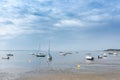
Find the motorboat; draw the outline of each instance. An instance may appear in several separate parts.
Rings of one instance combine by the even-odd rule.
[[[94,57],[93,56],[87,55],[85,58],[88,60],[94,60]]]
[[[2,59],[10,59],[10,57],[8,56],[6,57],[2,57]]]
[[[46,55],[41,53],[37,54],[36,53],[36,57],[46,57]]]
[[[113,53],[115,55],[119,55],[117,53]]]
[[[107,54],[105,53],[104,52],[103,57],[107,57]]]

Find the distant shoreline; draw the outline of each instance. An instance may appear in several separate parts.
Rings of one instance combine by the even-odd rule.
[[[120,51],[120,49],[106,49],[108,50],[103,50],[106,51]]]

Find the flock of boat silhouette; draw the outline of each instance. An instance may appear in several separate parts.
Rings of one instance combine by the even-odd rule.
[[[97,56],[98,59],[103,59],[101,58],[107,57],[107,54],[112,55],[118,55],[118,54],[114,52],[110,52],[108,53],[104,53],[102,54]],[[91,53],[87,53],[85,57],[86,60],[90,60],[92,61],[96,58],[92,56]],[[46,54],[40,52],[38,53],[34,53],[31,55],[35,55],[37,57],[46,57]],[[49,46],[47,58],[50,62],[52,59],[52,55],[50,53],[50,44],[49,42]],[[59,51],[60,55],[65,56],[69,54],[72,54],[72,52],[60,52]],[[11,54],[7,54],[6,57],[2,57],[2,59],[10,59],[10,57],[14,56],[14,55],[10,53]],[[80,52],[75,52],[78,53]]]
[[[37,57],[46,57],[46,55],[40,52],[38,52],[36,53],[31,54],[34,55]],[[48,54],[47,58],[50,62],[52,59],[52,55],[50,53],[50,41],[49,43]],[[8,55],[7,53],[5,57],[2,57],[2,59],[10,59],[10,57],[15,56],[13,54],[9,53]],[[40,51],[40,50],[39,49],[39,51]]]
[[[114,52],[110,52],[108,53],[104,53],[100,55],[97,56],[98,59],[103,59],[101,58],[107,57],[107,54],[112,55],[118,55],[118,54]],[[90,52],[87,56],[86,54],[86,58],[85,56],[86,60],[92,60],[96,59],[92,56],[91,56]]]
[[[114,52],[106,52],[108,53],[104,53],[97,56],[98,59],[103,59],[101,58],[107,57],[107,54],[112,55],[118,55],[118,53]],[[86,60],[90,60],[92,61],[96,58],[92,56],[91,53],[87,53],[85,57]],[[60,52],[59,51],[60,55],[65,56],[68,54],[73,54],[70,52]],[[78,53],[80,52],[75,52]]]
[[[13,56],[14,55],[10,53],[9,55],[8,53],[6,57],[2,57],[2,59],[11,59],[9,58]]]
[[[108,53],[104,53],[100,55],[97,56],[98,59],[103,59],[101,58],[107,57],[107,54],[112,55],[116,55],[118,54],[114,52],[110,52]],[[46,57],[46,54],[39,52],[31,54],[34,55],[37,57]],[[85,57],[86,60],[94,60],[95,58],[90,54],[92,53],[87,53],[87,55]],[[52,59],[52,55],[50,53],[50,41],[49,43],[48,54],[47,58],[50,62]],[[14,56],[14,55],[10,53],[5,56],[7,57],[2,57],[2,59],[10,59],[10,57]],[[65,56],[69,54],[72,54],[72,52],[60,52],[59,51],[60,55]],[[75,52],[78,53],[80,52]]]

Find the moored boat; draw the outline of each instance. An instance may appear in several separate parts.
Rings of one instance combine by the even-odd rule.
[[[50,62],[52,59],[52,57],[50,53],[50,40],[49,43],[48,54],[47,58]]]
[[[94,57],[93,57],[89,55],[88,54],[85,58],[87,59],[85,60],[94,60]]]
[[[13,54],[7,54],[7,56],[13,56]]]
[[[2,57],[2,59],[10,59],[10,57],[8,56],[6,57]]]
[[[36,57],[46,57],[46,55],[41,53],[37,54],[36,53]]]

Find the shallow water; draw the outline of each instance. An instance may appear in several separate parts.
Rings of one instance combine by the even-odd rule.
[[[18,77],[22,74],[32,72],[36,72],[43,73],[53,71],[58,71],[65,72],[63,71],[78,72],[94,72],[98,73],[98,72],[102,73],[103,72],[112,70],[116,71],[120,71],[120,55],[108,55],[108,57],[102,59],[98,59],[97,56],[100,54],[105,53],[102,51],[79,51],[79,53],[73,52],[72,53],[65,56],[61,56],[59,52],[51,52],[52,57],[53,57],[52,61],[48,61],[46,57],[36,57],[35,55],[31,55],[31,54],[37,52],[35,51],[0,51],[0,80],[12,80]],[[85,59],[85,54],[89,52],[93,54],[90,54],[95,57],[95,60],[93,61],[89,61]],[[15,55],[13,56],[11,56],[9,60],[5,59],[2,59],[2,57],[5,57],[7,53],[11,53]],[[75,67],[79,64],[80,66],[80,68]],[[45,54],[47,55],[46,51]]]

